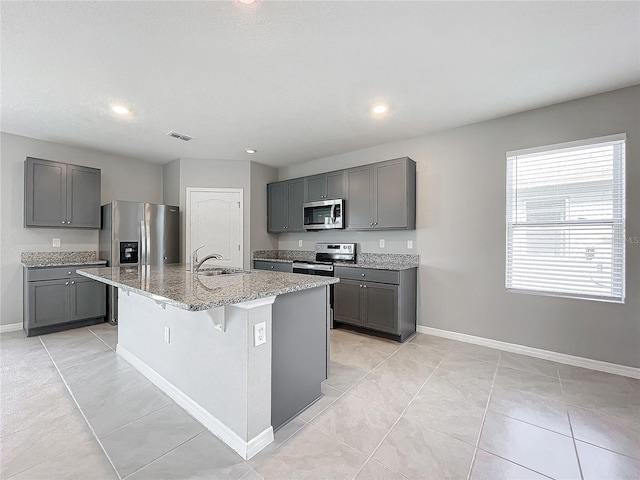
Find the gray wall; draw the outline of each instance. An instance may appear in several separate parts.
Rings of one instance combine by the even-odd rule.
[[[251,184],[250,201],[250,243],[251,251],[258,250],[278,249],[278,239],[276,235],[267,234],[267,184],[278,180],[278,171],[274,168],[263,165],[255,162],[251,162],[250,167]]]
[[[102,176],[101,200],[103,204],[115,199],[162,203],[162,166],[128,158],[9,134],[1,132],[0,162],[1,180],[0,201],[0,250],[1,254],[0,291],[0,324],[10,324],[22,321],[22,273],[19,254],[23,251],[98,251],[98,230],[31,228],[23,228],[24,176],[24,161],[27,156],[100,168]],[[61,248],[52,248],[52,237],[61,238]]]
[[[277,170],[254,162],[210,159],[196,159],[182,158],[164,165],[164,202],[179,205],[181,209],[181,261],[187,261],[185,246],[185,223],[186,187],[221,188],[236,188],[243,189],[243,261],[245,269],[251,266],[251,251],[258,249],[269,249],[277,247],[277,238],[266,233],[266,184],[277,179]]]
[[[281,169],[279,177],[285,179],[409,155],[417,162],[417,228],[415,232],[397,233],[399,241],[416,237],[416,251],[421,257],[419,276],[419,324],[426,326],[640,368],[640,243],[627,241],[626,274],[626,301],[624,305],[589,301],[506,293],[504,288],[506,151],[620,133],[627,133],[627,237],[640,238],[640,86],[624,89],[426,136],[357,151]],[[363,251],[369,251],[379,233],[361,233],[352,237],[364,243]],[[297,235],[280,235],[279,248],[290,248]],[[346,232],[325,236],[330,240],[347,238]],[[387,251],[407,252],[395,245]],[[319,237],[300,237],[314,241]]]

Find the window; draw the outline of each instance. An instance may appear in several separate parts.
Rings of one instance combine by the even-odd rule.
[[[506,266],[506,289],[510,291],[618,302],[624,302],[625,224],[625,134],[507,153]]]

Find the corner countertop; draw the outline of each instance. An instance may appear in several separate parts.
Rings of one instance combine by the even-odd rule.
[[[189,273],[187,264],[173,264],[161,266],[88,268],[76,271],[81,275],[119,288],[123,291],[129,291],[189,311],[201,311],[227,305],[329,285],[339,282],[339,278],[252,270],[228,275],[208,276]]]
[[[419,267],[419,255],[413,254],[394,254],[372,253],[361,253],[356,255],[356,263],[336,263],[335,266],[341,266],[353,268],[363,268],[383,270],[403,270],[415,268]],[[315,253],[308,251],[282,250],[272,250],[268,251],[257,251],[253,252],[253,260],[286,263],[291,263],[295,261],[311,261],[315,259]]]
[[[21,262],[23,266],[28,268],[49,267],[72,266],[106,265],[107,261],[98,259],[95,252],[21,252]]]

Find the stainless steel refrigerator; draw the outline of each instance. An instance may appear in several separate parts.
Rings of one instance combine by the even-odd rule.
[[[175,206],[125,201],[114,201],[101,207],[101,228],[99,234],[99,246],[100,258],[106,260],[109,267],[136,267],[146,265],[158,265],[180,262],[179,239],[179,207]],[[117,324],[117,288],[109,285],[107,297],[107,320],[113,324]]]

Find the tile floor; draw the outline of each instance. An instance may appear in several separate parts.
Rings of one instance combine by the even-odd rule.
[[[324,382],[322,398],[275,434],[276,441],[249,461],[243,461],[114,352],[118,329],[107,324],[28,339],[18,331],[0,337],[1,371],[0,479],[186,479],[303,480],[350,479],[361,480],[440,479],[640,479],[640,381],[420,334],[403,345],[342,330],[331,331],[331,377]]]

